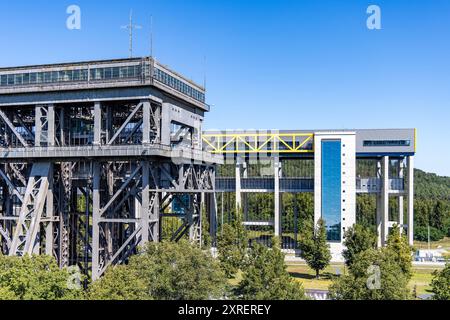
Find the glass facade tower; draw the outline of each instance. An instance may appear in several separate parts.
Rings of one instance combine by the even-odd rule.
[[[327,232],[327,240],[333,242],[333,241],[340,242],[341,238],[341,185],[342,181],[341,176],[341,140],[322,140],[322,197],[322,219],[325,220]]]

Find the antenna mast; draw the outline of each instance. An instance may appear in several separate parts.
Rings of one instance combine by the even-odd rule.
[[[125,26],[120,27],[123,29],[127,29],[129,32],[129,57],[132,58],[133,56],[133,30],[136,29],[142,29],[142,26],[133,24],[133,11],[131,10],[130,9],[129,24]]]

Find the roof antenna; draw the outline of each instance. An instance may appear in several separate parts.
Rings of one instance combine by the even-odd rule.
[[[151,15],[150,20],[150,57],[153,58],[153,15]]]
[[[206,55],[204,57],[204,76],[203,87],[206,91],[206,82],[207,84],[206,77],[206,66],[207,62]]]
[[[133,30],[136,29],[142,29],[142,26],[133,24],[133,11],[131,10],[130,9],[129,24],[125,26],[120,27],[123,29],[128,29],[129,33],[129,57],[132,58],[133,58]]]

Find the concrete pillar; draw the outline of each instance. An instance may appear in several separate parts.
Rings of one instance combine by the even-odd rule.
[[[241,193],[242,206],[243,216],[244,221],[248,221],[249,220],[248,215],[248,194],[246,193]],[[244,179],[247,179],[248,177],[248,164],[249,163],[245,162],[243,164],[243,170],[242,175]]]
[[[281,205],[280,182],[281,174],[282,167],[281,162],[278,156],[277,156],[275,157],[274,158],[274,235],[277,236],[281,236],[282,234],[281,221],[281,214],[282,210]]]
[[[410,245],[414,245],[414,156],[408,156],[407,161],[408,170],[407,189],[407,206],[408,226],[408,241]]]
[[[92,225],[92,280],[94,281],[98,279],[100,275],[100,255],[99,257],[100,249],[100,225],[99,227],[100,219],[100,162],[93,162],[93,202]]]
[[[239,210],[242,208],[242,202],[241,183],[241,167],[242,159],[240,158],[238,158],[235,165],[235,187],[236,205],[236,209]]]
[[[382,192],[380,188],[380,192],[376,194],[376,215],[377,237],[377,244],[378,248],[382,248],[382,208],[383,204],[382,201]],[[381,160],[377,160],[377,180],[378,178],[381,184],[383,180],[382,173],[382,164]]]
[[[381,238],[382,246],[386,245],[387,240],[389,232],[389,156],[383,156],[381,162],[382,174],[381,197]]]
[[[93,144],[97,146],[101,145],[101,130],[102,124],[101,103],[99,102],[95,102],[94,107],[94,137]]]
[[[402,234],[404,230],[404,223],[405,225],[404,218],[404,199],[403,195],[399,195],[398,200],[398,208],[399,212],[398,219],[398,224],[400,229],[400,233]],[[404,164],[403,159],[400,159],[399,162],[399,179],[404,179]]]

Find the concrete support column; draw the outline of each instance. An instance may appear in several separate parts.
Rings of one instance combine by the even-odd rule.
[[[236,206],[236,210],[240,210],[242,207],[242,202],[241,183],[241,165],[242,159],[238,158],[236,162],[235,171],[235,186]]]
[[[94,107],[94,136],[93,145],[97,146],[101,145],[101,136],[102,124],[102,120],[101,103],[99,102],[95,102]]]
[[[93,162],[93,202],[92,225],[92,280],[96,281],[99,277],[100,271],[100,255],[99,257],[100,249],[100,225],[99,227],[100,219],[100,163],[96,162]]]
[[[244,221],[248,221],[249,220],[248,215],[248,194],[246,193],[241,193],[242,207],[243,217]],[[243,170],[242,174],[244,179],[247,179],[248,177],[248,164],[249,163],[245,162],[243,164]]]
[[[281,236],[282,232],[281,223],[281,203],[280,184],[280,180],[282,172],[282,167],[281,162],[278,156],[277,156],[275,157],[274,158],[274,192],[275,190],[274,197],[274,235],[277,236]]]
[[[150,144],[150,134],[151,128],[150,130],[151,114],[151,104],[149,100],[144,100],[140,102],[142,102],[143,114],[143,126],[142,124],[143,138],[142,142],[145,146],[145,144]]]
[[[381,196],[381,238],[382,246],[385,246],[386,244],[389,232],[389,156],[383,156],[381,162],[382,175]]]
[[[408,156],[407,161],[408,174],[407,185],[407,206],[408,226],[408,241],[410,245],[414,245],[414,156]]]
[[[398,208],[399,212],[398,219],[398,224],[400,229],[400,233],[402,234],[404,230],[404,224],[405,226],[404,217],[404,199],[403,195],[399,195],[398,200]],[[399,162],[399,179],[404,179],[404,164],[403,159],[400,159]]]

